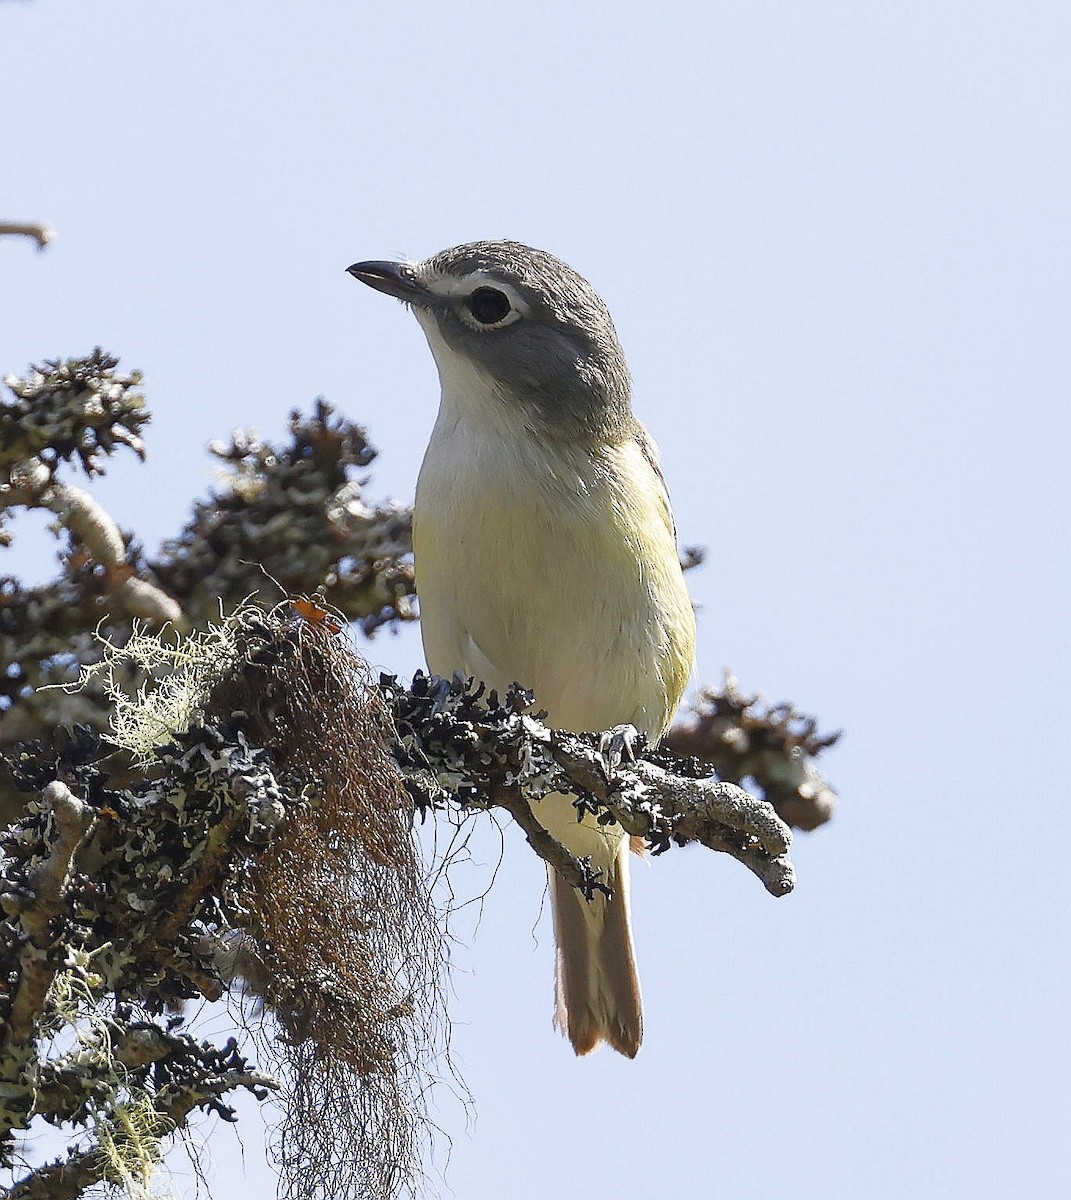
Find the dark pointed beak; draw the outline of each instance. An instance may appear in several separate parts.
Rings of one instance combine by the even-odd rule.
[[[408,264],[386,261],[367,261],[355,263],[347,268],[347,272],[360,281],[377,290],[411,304],[424,306],[429,303],[430,297],[427,291],[416,279],[412,268]]]

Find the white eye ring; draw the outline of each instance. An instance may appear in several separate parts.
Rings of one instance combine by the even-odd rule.
[[[458,311],[463,320],[473,328],[482,331],[494,330],[505,327],[519,319],[522,314],[518,309],[509,293],[501,288],[482,282],[459,300]]]
[[[460,320],[477,332],[489,332],[509,325],[523,317],[528,317],[531,311],[528,303],[513,284],[488,271],[475,271],[462,276],[451,275],[433,270],[426,275],[425,284],[428,291],[450,307]],[[470,306],[473,297],[482,291],[490,291],[505,298],[508,308],[497,321],[480,321]]]

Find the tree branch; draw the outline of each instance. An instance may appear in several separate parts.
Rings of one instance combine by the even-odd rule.
[[[73,1152],[65,1158],[35,1169],[0,1195],[0,1200],[75,1200],[91,1187],[101,1183],[123,1184],[127,1182],[99,1144],[89,1151]],[[202,1077],[192,1082],[172,1088],[166,1095],[156,1097],[152,1105],[154,1117],[154,1138],[168,1136],[180,1128],[196,1107],[220,1109],[222,1096],[238,1088],[245,1088],[262,1099],[265,1092],[278,1089],[278,1082],[271,1076],[244,1067],[229,1069],[213,1077]],[[103,1125],[109,1141],[120,1148],[131,1138],[122,1122],[114,1119]],[[165,1059],[173,1048],[166,1045],[154,1061]]]
[[[159,626],[169,624],[181,630],[188,627],[179,604],[149,580],[138,577],[127,561],[127,548],[125,540],[115,521],[90,493],[73,485],[51,482],[47,469],[38,463],[39,470],[33,475],[44,484],[37,488],[26,486],[11,489],[3,498],[8,508],[18,505],[51,510],[70,531],[73,539],[103,568],[106,591],[125,615],[131,618],[148,620]],[[12,472],[15,478],[24,477],[31,472]]]
[[[0,905],[9,916],[18,919],[28,936],[18,954],[19,974],[6,1028],[0,1036],[4,1048],[28,1041],[44,1009],[48,990],[63,961],[50,951],[63,945],[62,926],[56,927],[65,906],[65,894],[74,859],[94,819],[93,810],[76,798],[62,782],[55,781],[43,790],[42,803],[51,813],[56,827],[56,837],[48,856],[28,877],[26,890],[5,892],[0,898]]]
[[[409,690],[390,677],[380,679],[398,731],[393,750],[417,804],[431,809],[455,801],[468,808],[504,807],[519,822],[534,850],[587,895],[600,881],[592,879],[589,866],[572,856],[543,830],[531,805],[550,792],[574,794],[579,818],[586,814],[619,823],[630,834],[644,837],[656,853],[693,840],[735,858],[757,875],[774,896],[786,895],[794,887],[794,870],[787,856],[792,833],[770,804],[729,783],[701,776],[686,762],[674,762],[663,752],[643,752],[641,736],[630,729],[612,731],[611,741],[642,747],[637,762],[620,763],[606,752],[607,735],[554,732],[530,712],[531,695],[514,685],[501,700],[470,679],[447,681],[418,674]]]
[[[22,222],[0,221],[0,237],[9,236],[24,236],[35,240],[39,250],[43,250],[54,238],[54,231],[46,224],[38,222]]]
[[[736,677],[728,670],[721,688],[704,688],[665,737],[665,745],[681,757],[695,757],[711,765],[722,779],[734,782],[750,779],[788,824],[809,831],[832,819],[837,800],[835,791],[818,770],[815,759],[839,740],[841,733],[819,734],[816,718],[801,713],[790,703],[764,704],[759,696],[744,694]]]

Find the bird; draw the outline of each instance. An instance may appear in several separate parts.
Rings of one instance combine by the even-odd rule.
[[[415,575],[425,656],[430,672],[448,679],[458,672],[502,693],[515,682],[530,690],[552,726],[574,732],[599,732],[630,724],[656,742],[672,720],[693,670],[696,624],[680,562],[674,520],[656,444],[632,411],[630,374],[609,310],[592,286],[560,258],[513,240],[487,240],[452,247],[422,261],[363,261],[346,268],[355,279],[408,305],[423,330],[438,370],[442,397],[416,487],[413,532]],[[629,838],[621,826],[579,817],[573,796],[552,794],[532,804],[537,821],[577,858],[586,857],[603,886],[589,899],[548,867],[556,946],[555,1021],[580,1056],[605,1043],[632,1059],[643,1041],[643,1011],[630,913]]]

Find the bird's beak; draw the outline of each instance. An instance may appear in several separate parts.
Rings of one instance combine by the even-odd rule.
[[[377,290],[411,304],[425,306],[430,302],[431,298],[428,292],[416,279],[412,268],[408,264],[388,261],[366,261],[353,264],[347,268],[347,272],[360,281]]]

